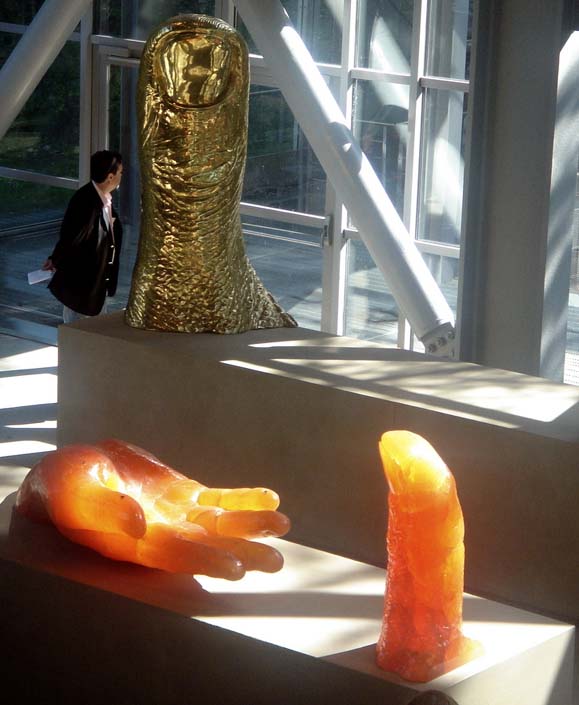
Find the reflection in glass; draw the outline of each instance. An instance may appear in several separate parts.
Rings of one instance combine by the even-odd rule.
[[[15,47],[22,35],[0,31],[0,69],[10,54],[13,48]]]
[[[393,73],[410,74],[410,64],[413,14],[414,8],[414,0],[359,0],[357,16],[357,66],[375,69]]]
[[[464,80],[469,78],[470,51],[472,22],[472,10],[473,0],[455,0],[451,3],[446,0],[431,0],[429,7],[427,42],[427,56],[426,71],[428,75]]]
[[[423,253],[423,257],[440,288],[456,318],[457,310],[458,276],[459,276],[459,259],[430,253]]]
[[[79,43],[67,42],[55,61],[49,69],[0,143],[0,166],[78,179],[79,107],[80,83]],[[0,33],[0,63],[4,61],[19,38],[15,35]]]
[[[464,137],[467,96],[463,92],[434,89],[428,89],[425,94],[423,158],[421,171],[420,202],[418,220],[418,238],[446,243],[459,244],[460,238],[464,166]]]
[[[573,234],[572,249],[572,262],[571,267],[570,290],[576,296],[579,292],[579,162],[577,165],[577,177],[575,196],[575,202],[573,214],[572,229]]]
[[[73,193],[70,189],[49,186],[0,177],[0,202],[2,206],[0,213],[0,233],[18,226],[26,227],[49,221],[53,222],[61,219],[67,204]]]
[[[294,317],[300,326],[320,331],[321,321],[322,283],[322,253],[319,229],[242,215],[242,225],[245,239],[246,251],[253,267],[266,288],[284,309]]]
[[[352,239],[349,244],[346,301],[345,335],[373,341],[391,347],[397,347],[398,325],[398,307],[381,273],[376,266],[363,243]]]
[[[215,12],[215,0],[120,0],[97,0],[94,4],[94,33],[142,40],[146,40],[154,28],[171,17],[184,13],[204,14],[213,16]]]
[[[572,224],[572,240],[570,277],[569,289],[566,344],[564,382],[572,384],[579,384],[579,282],[579,163],[577,169],[578,178],[576,183],[575,200]]]
[[[409,91],[408,86],[380,81],[356,81],[354,96],[353,125],[355,135],[364,152],[368,158],[399,214],[402,218],[404,204],[404,187],[406,163],[406,150],[408,138],[408,109]]]
[[[16,325],[31,322],[55,327],[62,322],[62,306],[46,288],[46,283],[29,286],[26,272],[40,268],[52,250],[57,240],[61,219],[67,204],[73,193],[71,190],[9,179],[0,178],[0,202],[2,206],[0,217],[0,238],[1,244],[0,267],[0,326],[12,328]]]
[[[323,214],[326,178],[324,172],[286,103],[279,89],[251,84],[250,91],[248,152],[242,201],[270,206],[288,210],[294,210],[316,214]]]
[[[341,64],[341,51],[343,16],[343,0],[284,0],[283,5],[290,18],[294,27],[300,35],[304,43],[310,52],[314,60],[322,63]],[[236,26],[248,44],[250,53],[260,54],[247,28],[239,15]]]

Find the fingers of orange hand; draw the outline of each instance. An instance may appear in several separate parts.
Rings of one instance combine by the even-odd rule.
[[[242,565],[245,571],[250,570],[257,570],[271,573],[279,571],[283,566],[283,557],[276,549],[268,545],[240,538],[211,535],[205,529],[200,526],[186,522],[174,525],[172,529],[163,529],[163,525],[153,525],[153,531],[147,534],[148,542],[152,542],[152,536],[160,536],[163,531],[168,535],[167,544],[163,546],[164,550],[170,549],[173,542],[171,538],[172,533],[183,539],[210,547],[220,552],[215,555],[220,556],[220,561],[229,561],[231,556],[237,559]],[[203,571],[204,574],[225,577],[217,574]],[[225,572],[225,568],[221,568],[221,572]]]
[[[163,491],[162,500],[166,502],[178,505],[194,503],[198,501],[197,499],[201,491],[205,489],[203,485],[194,480],[184,479],[173,482]]]
[[[163,524],[154,524],[149,527],[146,537],[138,543],[138,562],[149,566],[176,573],[196,574],[231,580],[239,580],[245,573],[245,568],[242,561],[232,552],[227,551],[227,547],[210,541],[203,530],[197,527],[174,527]]]
[[[221,509],[209,508],[200,506],[188,511],[187,520],[204,527],[210,534],[251,539],[270,536],[282,536],[290,530],[290,523],[288,518],[280,512],[267,510],[261,511],[225,511]]]
[[[225,546],[212,542],[201,527],[186,527],[182,529],[159,523],[149,525],[146,536],[141,539],[137,539],[121,534],[94,531],[62,530],[61,533],[74,542],[84,545],[111,559],[130,562],[165,571],[192,575],[196,574],[231,580],[241,579],[245,573],[245,567],[239,556]]]
[[[162,524],[152,524],[144,540],[137,542],[138,547],[139,562],[168,571],[207,575],[213,577],[235,580],[242,578],[246,570],[255,570],[271,573],[279,571],[283,566],[283,557],[276,549],[268,545],[237,538],[210,536],[202,527],[187,523],[173,526]]]
[[[232,489],[210,488],[203,488],[199,494],[197,501],[200,505],[209,505],[218,507],[228,510],[276,510],[280,504],[279,496],[272,490],[265,488],[240,488]]]
[[[263,572],[272,573],[279,571],[283,566],[283,556],[274,548],[265,544],[238,538],[212,537],[208,537],[202,540],[208,542],[220,547],[238,558],[242,563],[247,571],[251,570],[255,570]]]

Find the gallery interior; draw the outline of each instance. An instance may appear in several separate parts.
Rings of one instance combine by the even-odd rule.
[[[579,650],[574,645],[579,616],[579,534],[576,508],[579,495],[579,240],[579,5],[573,0],[4,0],[0,7],[0,431],[0,581],[6,618],[0,663],[23,703],[46,696],[48,702],[178,703],[200,698],[214,703],[418,703],[579,705]],[[224,335],[135,330],[124,319],[142,223],[137,104],[139,66],[147,38],[156,27],[182,12],[223,18],[248,44],[250,70],[248,148],[240,210],[246,252],[261,281],[299,326]],[[265,486],[276,490],[293,529],[279,546],[287,565],[271,583],[258,573],[233,584],[166,574],[102,559],[44,529],[13,520],[14,493],[31,467],[50,449],[114,437],[142,446],[187,476],[215,487]],[[410,429],[430,440],[455,476],[466,524],[465,624],[484,645],[485,656],[423,685],[381,675],[372,661],[383,604],[387,491],[377,449],[383,431]],[[43,283],[29,285],[26,274],[40,268],[55,244],[68,199],[90,176],[90,155],[104,148],[123,154],[123,182],[112,198],[124,226],[119,285],[105,315],[62,326],[62,307]]]

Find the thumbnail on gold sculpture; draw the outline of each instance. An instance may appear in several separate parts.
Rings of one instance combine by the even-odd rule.
[[[234,29],[219,19],[197,15],[182,15],[172,19],[152,34],[145,47],[141,62],[138,93],[142,210],[140,243],[126,314],[127,324],[139,328],[186,332],[237,333],[253,329],[296,326],[294,319],[282,310],[260,281],[247,258],[242,237],[239,209],[247,149],[248,90],[248,54],[244,41]]]
[[[276,510],[280,500],[274,491],[262,488],[219,489],[209,488],[180,474],[140,448],[118,440],[108,440],[94,445],[71,445],[45,455],[27,474],[17,493],[16,510],[32,520],[54,524],[60,533],[72,541],[89,547],[109,558],[131,562],[175,573],[200,574],[231,580],[241,579],[247,570],[277,572],[284,563],[281,554],[270,546],[251,540],[268,536],[281,536],[290,529],[289,519]]]
[[[408,431],[392,431],[383,433],[379,448],[389,488],[387,545],[388,553],[388,575],[382,628],[377,647],[377,663],[382,669],[396,673],[409,681],[426,682],[461,665],[480,654],[480,644],[464,636],[461,631],[464,575],[464,522],[453,476],[433,447],[423,437]]]

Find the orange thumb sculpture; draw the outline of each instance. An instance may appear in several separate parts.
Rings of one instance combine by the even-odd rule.
[[[379,448],[389,488],[387,545],[388,555],[388,572],[383,624],[377,647],[377,663],[380,668],[393,672],[410,681],[426,682],[461,665],[480,654],[480,644],[464,636],[461,632],[464,570],[464,523],[453,476],[433,447],[423,437],[408,431],[390,431],[382,435]]]
[[[241,579],[247,570],[275,572],[281,569],[284,559],[275,548],[250,540],[255,538],[284,535],[290,528],[288,517],[276,511],[280,499],[275,492],[264,488],[218,489],[207,487],[178,473],[142,449],[119,440],[109,440],[93,445],[71,445],[45,455],[27,474],[17,494],[15,510],[35,521],[52,523],[67,538],[113,559],[132,562],[174,573],[199,574],[232,580]]]

